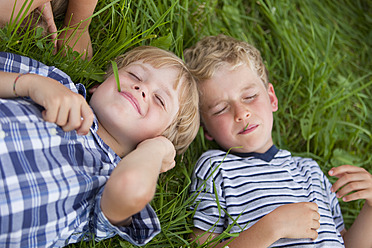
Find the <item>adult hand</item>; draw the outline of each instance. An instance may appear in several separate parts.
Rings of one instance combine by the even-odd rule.
[[[48,27],[48,32],[51,34],[51,38],[53,41],[56,49],[57,47],[57,28],[55,23],[52,9],[50,0],[49,2],[45,3],[38,7],[38,10],[42,13],[42,17],[45,21],[46,22]]]

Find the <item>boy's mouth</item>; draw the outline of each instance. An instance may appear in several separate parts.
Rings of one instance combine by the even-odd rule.
[[[238,133],[241,134],[246,134],[251,132],[255,130],[259,125],[255,124],[251,124],[246,126]]]
[[[120,94],[130,102],[140,115],[142,115],[141,113],[141,109],[139,104],[137,100],[133,95],[128,92],[119,92]]]

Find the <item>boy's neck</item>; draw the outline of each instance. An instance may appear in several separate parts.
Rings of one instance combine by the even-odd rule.
[[[123,145],[108,132],[101,123],[97,120],[98,124],[98,128],[97,133],[100,137],[116,154],[122,158],[134,149],[132,149],[124,145]]]

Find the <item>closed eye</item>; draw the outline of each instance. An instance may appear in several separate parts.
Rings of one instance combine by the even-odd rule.
[[[160,105],[164,108],[165,108],[165,102],[162,98],[161,96],[157,95],[155,95],[156,99]]]
[[[129,72],[128,72],[131,76],[135,78],[136,80],[141,82],[142,81],[135,73]]]
[[[226,106],[221,109],[214,112],[213,115],[218,115],[224,112],[227,108],[227,106]]]
[[[257,97],[257,94],[254,94],[254,95],[246,97],[243,99],[248,101],[252,100]]]

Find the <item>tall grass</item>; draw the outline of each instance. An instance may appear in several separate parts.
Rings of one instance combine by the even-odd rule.
[[[100,0],[92,20],[90,29],[95,55],[91,61],[82,61],[76,53],[68,52],[65,57],[58,53],[53,55],[53,48],[47,37],[42,37],[39,28],[27,27],[19,32],[14,31],[22,28],[12,24],[0,29],[1,50],[19,53],[58,67],[70,75],[74,81],[89,85],[102,82],[105,69],[113,58],[131,48],[140,45],[152,45],[170,50],[182,57],[182,51],[204,36],[224,33],[251,43],[260,50],[270,73],[270,80],[274,85],[279,101],[279,110],[275,113],[273,135],[275,144],[281,148],[290,150],[296,155],[311,157],[317,160],[325,173],[333,166],[344,164],[352,164],[363,167],[372,173],[372,112],[372,58],[372,2],[360,0],[352,1],[343,0],[339,1],[261,0],[256,1],[232,0],[136,0]],[[144,247],[182,247],[197,246],[188,239],[192,226],[191,218],[192,214],[188,208],[192,200],[188,193],[192,168],[200,153],[214,145],[204,140],[201,132],[183,156],[178,156],[176,168],[160,176],[156,194],[152,204],[157,212],[162,225],[162,232]],[[135,247],[129,243],[116,237],[102,242],[84,242],[70,247]],[[362,201],[347,203],[340,201],[345,222],[348,228],[360,210]],[[58,24],[62,25],[61,20],[57,20]]]

